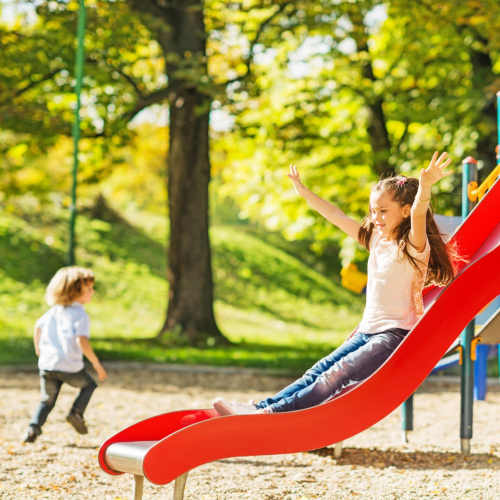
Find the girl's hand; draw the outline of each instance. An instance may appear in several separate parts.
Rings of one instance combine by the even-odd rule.
[[[443,152],[438,158],[438,150],[433,155],[428,167],[421,170],[420,175],[420,184],[424,187],[431,187],[435,183],[447,176],[452,173],[445,170],[451,162],[451,158],[449,158],[447,152]]]
[[[295,165],[291,164],[289,169],[289,173],[288,176],[291,180],[297,193],[300,194],[300,188],[303,187],[297,168]]]

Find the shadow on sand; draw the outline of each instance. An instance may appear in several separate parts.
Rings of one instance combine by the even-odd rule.
[[[440,469],[454,470],[463,469],[500,469],[500,457],[485,453],[466,455],[460,453],[431,451],[415,451],[409,452],[393,449],[384,450],[361,448],[343,448],[342,457],[337,459],[334,456],[334,448],[328,447],[312,451],[310,453],[330,458],[338,465],[342,466],[346,465],[368,467],[383,469],[390,467],[401,469],[427,470]]]

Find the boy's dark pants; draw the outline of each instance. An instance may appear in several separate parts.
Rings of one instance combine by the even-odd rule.
[[[84,369],[75,373],[56,371],[50,371],[40,370],[41,401],[29,425],[41,427],[45,422],[49,414],[54,406],[63,383],[67,383],[73,387],[77,387],[81,389],[73,404],[70,413],[76,413],[83,415],[91,396],[97,385],[91,376]]]

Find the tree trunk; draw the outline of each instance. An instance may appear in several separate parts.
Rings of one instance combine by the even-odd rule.
[[[386,124],[385,115],[383,109],[383,99],[378,99],[369,105],[370,113],[370,121],[367,128],[373,153],[373,170],[379,178],[395,175],[395,170],[389,163],[388,159],[390,155],[390,150],[391,146]],[[373,77],[372,81],[375,81],[375,77]]]
[[[213,284],[209,235],[209,190],[210,172],[209,149],[209,117],[211,97],[201,89],[208,81],[203,0],[171,0],[167,2],[159,2],[155,0],[128,0],[133,9],[141,13],[146,24],[154,35],[163,52],[168,83],[169,125],[168,179],[167,183],[170,227],[167,275],[170,287],[166,317],[158,336],[173,341],[186,340],[193,345],[205,345],[228,342],[218,329],[213,312]]]
[[[496,164],[496,156],[495,152],[496,140],[496,118],[497,120],[495,87],[494,85],[495,75],[493,69],[493,62],[486,48],[484,51],[474,50],[470,50],[470,58],[473,69],[473,74],[472,76],[474,88],[483,90],[480,97],[483,101],[481,112],[484,128],[476,147],[476,151],[475,155],[476,159],[484,162],[485,168],[482,173],[487,175]],[[488,42],[484,39],[479,39],[484,47],[488,47]],[[489,129],[490,133],[484,133],[484,129]]]
[[[383,108],[384,101],[382,97],[374,96],[368,99],[367,106],[370,112],[369,121],[367,125],[367,130],[373,154],[372,169],[379,178],[387,177],[395,174],[395,170],[389,163],[391,144],[386,124],[386,120]],[[354,28],[352,32],[352,36],[356,43],[358,53],[365,53],[366,57],[362,60],[361,71],[363,77],[369,79],[372,83],[376,83],[377,79],[374,73],[370,53],[368,42],[369,36],[365,23],[365,17],[366,13],[363,8],[356,4],[352,4],[349,9],[350,19],[353,24]]]
[[[201,89],[201,82],[207,82],[206,35],[202,0],[173,0],[167,3],[134,0],[137,9],[148,9],[150,26],[163,50],[168,81],[169,125],[168,182],[167,180],[170,232],[168,255],[168,278],[170,287],[166,317],[158,336],[173,341],[186,340],[193,345],[203,345],[227,342],[217,327],[213,310],[213,284],[209,235],[209,190],[210,172],[209,149],[209,117],[211,97]]]
[[[193,344],[206,344],[207,337],[222,337],[216,324],[213,312],[213,285],[209,236],[209,198],[208,189],[210,177],[209,146],[209,122],[208,109],[201,114],[196,108],[207,107],[207,97],[193,88],[186,88],[181,85],[174,89],[170,98],[170,131],[168,161],[168,195],[170,230],[170,237],[168,255],[168,278],[170,286],[167,317],[159,335],[172,330],[182,332]]]

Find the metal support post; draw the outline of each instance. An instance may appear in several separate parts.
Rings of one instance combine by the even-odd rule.
[[[140,475],[134,475],[134,500],[142,500],[143,494],[144,476]]]
[[[176,478],[174,486],[174,489],[173,500],[183,500],[184,494],[185,485],[187,480],[188,474],[188,472],[187,472]]]
[[[413,409],[413,403],[414,395],[413,394],[401,405],[402,429],[402,439],[404,443],[408,443],[408,432],[414,430],[413,417],[414,414]]]
[[[473,411],[474,371],[473,362],[471,354],[471,342],[474,336],[475,320],[473,319],[467,326],[460,336],[460,344],[462,348],[461,381],[461,417],[460,428],[461,450],[463,454],[470,454],[470,441],[472,437]],[[468,187],[470,182],[477,182],[477,163],[474,158],[468,157],[463,161],[462,170],[462,218],[465,219],[469,213],[472,207],[468,195]]]

